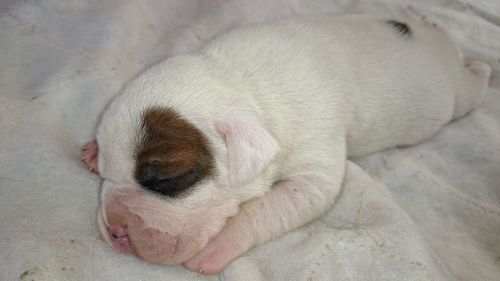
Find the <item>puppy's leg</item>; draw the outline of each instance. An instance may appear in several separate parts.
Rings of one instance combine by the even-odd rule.
[[[332,206],[339,192],[344,174],[346,156],[345,141],[341,141],[326,151],[321,151],[323,161],[311,159],[301,165],[301,169],[275,185],[273,189],[263,196],[247,202],[242,205],[238,214],[229,220],[221,232],[209,242],[207,246],[193,258],[182,264],[188,269],[197,272],[207,274],[217,273],[233,260],[254,246],[261,244],[309,222],[323,214]]]
[[[491,73],[491,67],[486,63],[478,61],[472,61],[464,67],[463,76],[457,83],[459,88],[458,89],[455,100],[455,110],[453,115],[453,119],[458,118],[466,114],[476,107],[481,103],[488,85],[489,78]]]
[[[98,146],[96,141],[95,139],[91,141],[90,141],[83,146],[81,154],[81,161],[85,164],[86,164],[88,168],[92,173],[96,173],[97,174],[99,173],[97,167]]]

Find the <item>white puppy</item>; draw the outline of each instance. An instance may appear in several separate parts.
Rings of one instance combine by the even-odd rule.
[[[155,264],[184,264],[188,269],[208,274],[217,272],[247,250],[311,221],[326,212],[336,200],[343,179],[346,159],[400,145],[411,145],[429,138],[452,119],[462,116],[480,104],[490,73],[489,65],[475,61],[465,66],[460,52],[443,30],[432,24],[407,20],[356,16],[338,17],[322,16],[282,21],[238,29],[217,38],[195,53],[171,58],[151,68],[130,83],[104,113],[95,141],[88,144],[82,160],[104,178],[98,221],[104,238],[118,250],[130,253]]]

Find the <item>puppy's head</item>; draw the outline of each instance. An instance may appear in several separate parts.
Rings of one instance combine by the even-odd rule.
[[[259,184],[259,178],[265,177],[262,172],[278,151],[277,142],[261,125],[253,115],[215,106],[211,101],[203,102],[203,98],[194,100],[201,111],[189,110],[190,106],[181,106],[170,100],[166,101],[156,97],[148,90],[156,89],[156,85],[140,83],[140,88],[131,86],[111,104],[105,113],[98,129],[97,140],[99,147],[98,169],[104,178],[101,193],[101,205],[98,212],[98,222],[102,233],[107,242],[120,251],[134,254],[140,258],[155,264],[174,264],[182,262],[192,257],[205,246],[207,242],[221,230],[228,218],[236,214],[241,203],[262,194],[269,188],[269,184]]]

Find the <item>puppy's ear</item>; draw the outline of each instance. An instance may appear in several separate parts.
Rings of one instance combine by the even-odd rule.
[[[228,178],[230,184],[240,185],[247,183],[261,173],[263,170],[275,156],[279,150],[279,145],[277,140],[264,128],[261,125],[255,117],[251,115],[238,112],[226,112],[217,117],[214,123],[218,134],[223,138],[226,144],[229,170]]]

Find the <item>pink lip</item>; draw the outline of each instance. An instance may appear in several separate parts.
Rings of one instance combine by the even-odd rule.
[[[134,250],[134,248],[131,241],[129,236],[128,235],[127,228],[118,226],[108,227],[108,232],[110,236],[110,240],[112,241],[114,247],[121,252],[126,253],[132,253]]]

